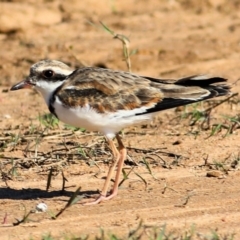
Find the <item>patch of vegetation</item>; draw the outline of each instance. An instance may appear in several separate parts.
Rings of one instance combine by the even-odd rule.
[[[219,233],[218,229],[214,230],[210,230],[210,233],[202,233],[197,231],[194,225],[189,229],[180,231],[168,230],[166,224],[159,226],[154,226],[146,225],[141,221],[138,226],[134,229],[130,230],[125,236],[116,234],[114,233],[110,233],[104,229],[100,229],[100,234],[93,236],[88,236],[90,235],[84,236],[85,235],[79,236],[74,235],[76,234],[65,234],[60,237],[54,237],[49,233],[43,236],[41,240],[54,240],[58,239],[67,240],[85,240],[89,239],[100,240],[141,240],[145,239],[154,240],[234,240],[235,233],[223,234]]]
[[[223,138],[231,134],[236,130],[240,128],[240,116],[239,114],[231,116],[222,116],[218,119],[212,115],[212,111],[224,103],[226,103],[232,108],[233,105],[239,104],[240,100],[238,94],[239,93],[235,93],[230,96],[222,100],[215,99],[203,102],[199,102],[177,108],[176,111],[178,115],[170,120],[170,124],[176,126],[181,125],[187,122],[187,124],[190,128],[190,133],[196,137],[203,131],[210,131],[210,135],[206,138],[209,138],[221,132],[224,132]]]
[[[41,115],[40,114],[38,118],[41,124],[45,127],[49,129],[54,129],[58,127],[59,125],[59,121],[54,115],[50,113],[46,113],[46,114]]]

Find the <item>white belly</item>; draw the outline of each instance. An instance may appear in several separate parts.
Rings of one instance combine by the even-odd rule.
[[[106,114],[96,112],[96,111],[88,105],[83,107],[69,108],[65,107],[59,100],[57,96],[53,105],[56,114],[61,121],[67,124],[71,125],[75,127],[81,127],[91,131],[99,131],[106,135],[108,138],[112,138],[120,131],[124,128],[133,125],[139,124],[148,120],[151,119],[152,114],[147,114],[135,116],[136,113],[140,113],[146,111],[146,108],[141,108],[133,110],[121,110],[115,113],[104,113]]]

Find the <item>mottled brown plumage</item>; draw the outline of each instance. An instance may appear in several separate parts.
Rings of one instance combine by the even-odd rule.
[[[69,77],[69,81],[66,81],[56,92],[56,94],[66,106],[83,106],[87,104],[96,109],[99,113],[110,112],[115,112],[119,110],[129,110],[146,106],[152,106],[158,103],[158,107],[164,99],[171,99],[175,101],[175,105],[178,106],[184,103],[182,100],[188,100],[190,103],[201,99],[202,95],[207,95],[206,98],[213,97],[228,91],[228,87],[224,84],[216,86],[209,84],[217,82],[224,82],[225,80],[221,78],[209,78],[200,80],[194,80],[195,76],[178,80],[165,80],[143,77],[126,72],[116,71],[98,68],[84,68],[75,70]],[[176,99],[180,101],[177,102]]]
[[[148,77],[139,76],[131,73],[91,67],[81,68],[74,71],[64,63],[52,60],[44,60],[33,65],[30,70],[30,75],[23,81],[13,86],[11,90],[15,90],[29,87],[33,87],[41,93],[44,98],[49,110],[65,123],[78,127],[83,127],[89,130],[98,131],[102,132],[106,137],[113,154],[113,160],[111,165],[102,191],[99,197],[89,204],[95,204],[112,198],[117,195],[119,182],[124,161],[126,157],[126,150],[118,134],[121,129],[129,126],[143,123],[151,119],[154,114],[162,110],[184,105],[219,96],[224,96],[230,92],[229,87],[226,83],[226,79],[219,77],[210,77],[202,75],[183,78],[176,80],[165,80]],[[108,194],[108,190],[115,167],[118,167],[112,191]],[[117,149],[112,139],[116,137],[119,147]]]
[[[145,79],[129,73],[97,68],[82,68],[84,69],[79,69],[73,72],[71,76],[71,81],[67,81],[57,90],[56,94],[64,104],[74,106],[83,106],[88,103],[100,113],[109,112],[115,112],[118,110],[129,110],[161,101],[163,95],[159,90],[154,87],[151,87],[151,81]],[[73,85],[75,89],[68,89]]]

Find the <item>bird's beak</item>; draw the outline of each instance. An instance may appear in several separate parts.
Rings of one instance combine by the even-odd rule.
[[[10,90],[12,91],[22,89],[28,88],[32,88],[33,85],[31,84],[28,78],[18,83],[13,86],[12,86]]]

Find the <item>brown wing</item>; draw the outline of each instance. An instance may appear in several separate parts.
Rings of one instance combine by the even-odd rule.
[[[118,110],[123,110],[138,108],[144,106],[153,106],[163,98],[163,94],[157,88],[150,86],[151,81],[130,73],[98,68],[83,68],[77,70],[71,74],[65,84],[58,90],[57,95],[64,104],[76,107],[77,106],[83,106],[88,103],[93,108],[97,109],[97,111],[101,113],[108,112],[115,112]]]
[[[57,95],[65,105],[75,106],[83,106],[87,103],[101,113],[108,112],[115,112],[118,110],[128,110],[145,106],[145,110],[135,114],[144,114],[158,111],[191,103],[218,96],[229,94],[229,87],[225,84],[216,84],[214,83],[224,82],[227,80],[219,77],[209,77],[202,75],[188,77],[176,80],[165,80],[138,76],[127,72],[115,71],[107,69],[95,68],[83,68],[77,70],[71,74],[66,82],[58,91]]]

